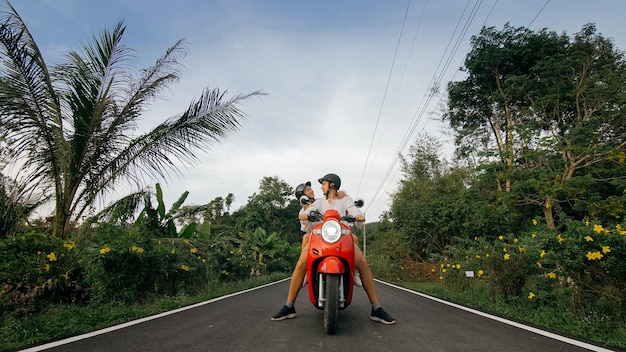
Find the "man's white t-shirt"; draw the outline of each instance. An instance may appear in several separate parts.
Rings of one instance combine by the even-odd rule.
[[[318,198],[309,206],[305,209],[301,207],[299,214],[305,213],[309,216],[312,211],[317,211],[323,215],[328,210],[336,210],[341,216],[350,215],[352,216],[363,215],[359,208],[355,206],[353,199],[348,196],[344,196],[342,199],[336,198],[331,202],[324,198]],[[313,223],[307,220],[301,220],[301,230],[309,234],[317,223]]]

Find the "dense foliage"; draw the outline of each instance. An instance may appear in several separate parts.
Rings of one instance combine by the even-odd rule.
[[[578,333],[586,337],[600,325],[617,333],[611,336],[626,336],[626,222],[624,218],[626,199],[626,64],[623,53],[615,49],[611,41],[596,34],[594,25],[587,25],[571,38],[545,30],[537,32],[505,25],[503,29],[485,28],[472,39],[472,48],[465,61],[466,79],[448,84],[448,110],[444,117],[454,131],[457,148],[457,162],[446,161],[439,154],[440,147],[435,139],[427,135],[419,137],[403,164],[403,177],[390,209],[368,239],[369,258],[376,273],[387,278],[432,281],[462,292],[474,292],[479,286],[482,294],[514,304],[527,300],[521,305],[541,311],[546,308],[567,312],[586,329]],[[604,339],[626,347],[626,339],[604,335]]]

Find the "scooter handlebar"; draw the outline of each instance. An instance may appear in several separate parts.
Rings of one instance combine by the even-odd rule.
[[[322,220],[323,216],[320,212],[316,211],[312,211],[308,216],[308,220],[311,222],[318,222]],[[343,222],[344,221],[351,223],[355,223],[356,221],[356,217],[351,215],[347,215],[340,218]]]

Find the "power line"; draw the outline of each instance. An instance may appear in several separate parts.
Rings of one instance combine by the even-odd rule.
[[[376,204],[375,200],[386,181],[389,177],[397,162],[400,154],[405,148],[408,141],[407,136],[411,136],[422,117],[425,112],[427,106],[434,95],[431,91],[424,105],[421,105],[424,100],[424,96],[419,106],[423,106],[419,113],[419,117],[415,120],[415,116],[409,132],[405,136],[401,145],[393,159],[383,179],[372,200],[371,204]],[[466,35],[470,25],[473,21],[482,2],[481,0],[475,4],[461,33],[458,37],[453,50],[446,61],[444,66],[437,79],[434,74],[432,82],[432,91],[439,85],[444,74],[447,70],[460,45],[462,39]],[[465,9],[453,34],[435,71],[436,73],[441,65],[454,35],[465,12]],[[534,17],[527,27],[530,27],[551,1],[547,0],[546,2]],[[484,27],[488,19],[491,15],[498,1],[496,0],[485,18],[481,27]],[[442,96],[436,106],[440,106],[444,96]],[[424,124],[421,131],[425,130],[426,124]],[[384,190],[388,189],[389,185],[388,183]],[[454,72],[453,79],[457,72]],[[469,5],[469,0],[466,6]]]
[[[399,154],[403,152],[423,115],[434,94],[434,90],[439,83],[446,70],[442,70],[439,74],[439,78],[437,74],[446,56],[453,53],[447,54],[451,44],[459,28],[471,1],[472,0],[468,0],[464,9],[446,47],[428,87],[429,92],[425,93],[422,98],[414,115],[410,127],[405,134],[390,165],[389,166],[381,183],[374,195],[370,204],[375,204],[375,201],[381,190],[396,164],[399,158]],[[472,11],[475,17],[475,12],[479,6],[477,1]],[[456,46],[458,47],[460,40],[457,40]],[[467,31],[467,24],[465,27],[465,31]],[[473,15],[469,17],[473,20]],[[469,18],[468,21],[472,22]]]
[[[396,59],[401,40],[405,25],[410,5],[410,0],[408,0],[406,8],[404,18],[402,24],[400,33],[396,47],[389,74],[378,115],[371,142],[369,148],[364,167],[357,191],[357,195],[360,191],[361,185],[363,180],[369,159],[372,147],[378,127],[388,89]]]
[[[420,15],[409,51],[407,57],[396,91],[394,95],[394,99],[389,110],[388,116],[379,141],[377,149],[374,155],[374,165],[378,155],[382,144],[384,140],[384,136],[394,108],[403,81],[405,76],[406,72],[415,44],[426,10],[427,5],[429,1],[425,1],[424,6]]]
[[[543,6],[531,21],[528,25],[527,28],[530,28],[531,26],[538,17],[549,3],[550,1],[551,0],[546,0],[546,2]]]

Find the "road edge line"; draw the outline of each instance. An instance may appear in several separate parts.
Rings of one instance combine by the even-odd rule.
[[[487,313],[451,302],[406,288],[377,279],[374,280],[378,282],[428,299],[444,304],[481,316],[494,320],[525,330],[566,343],[579,347],[588,349],[592,351],[601,352],[617,352],[612,350],[557,334],[537,328]]]
[[[221,296],[208,300],[173,310],[160,313],[146,317],[94,331],[61,340],[56,341],[18,351],[19,352],[34,352],[41,351],[66,344],[89,338],[121,329],[166,316],[202,306],[208,304],[228,298],[280,283],[284,281],[290,280],[290,277],[283,279],[249,289]]]

